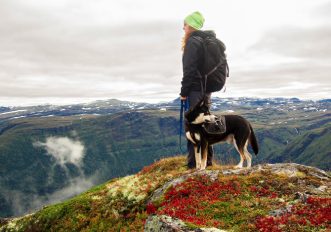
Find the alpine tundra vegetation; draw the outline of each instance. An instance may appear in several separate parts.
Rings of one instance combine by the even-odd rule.
[[[32,214],[13,219],[2,219],[0,231],[175,231],[204,231],[329,231],[331,227],[331,188],[330,175],[319,169],[293,163],[256,165],[249,169],[234,169],[230,166],[222,166],[218,165],[203,171],[189,171],[185,165],[185,157],[179,156],[171,158],[162,159],[144,168],[137,174],[115,179],[93,188],[88,191],[62,203],[48,206]],[[170,230],[161,230],[166,228]]]

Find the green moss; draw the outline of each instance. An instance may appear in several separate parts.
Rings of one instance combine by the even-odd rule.
[[[148,216],[146,209],[146,203],[150,196],[159,186],[163,186],[167,181],[191,172],[185,168],[185,157],[177,157],[162,160],[147,167],[137,174],[113,180],[107,183],[95,187],[80,195],[62,203],[46,207],[34,214],[24,218],[13,220],[6,226],[6,231],[133,231],[143,231],[145,221]],[[297,204],[294,194],[300,190],[303,181],[310,186],[320,186],[318,178],[304,174],[300,174],[290,178],[285,175],[272,174],[269,170],[259,173],[244,175],[233,175],[225,176],[220,174],[216,181],[223,184],[236,191],[236,193],[229,191],[219,192],[220,199],[209,202],[207,198],[201,201],[202,206],[196,217],[207,219],[205,227],[216,227],[236,231],[256,231],[254,224],[256,219],[267,215],[272,211],[283,207],[287,204]],[[161,209],[167,199],[163,196],[153,205]],[[192,229],[200,227],[191,223],[186,224]]]

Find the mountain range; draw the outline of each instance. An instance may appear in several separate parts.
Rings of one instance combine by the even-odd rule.
[[[135,173],[145,166],[165,157],[175,156],[186,150],[184,141],[180,150],[178,141],[179,131],[179,99],[169,102],[154,104],[129,102],[112,99],[83,104],[60,106],[47,105],[23,107],[0,107],[0,217],[6,217],[28,213],[48,204],[61,201],[110,179]],[[256,133],[260,147],[260,152],[257,157],[253,157],[253,164],[261,163],[294,162],[314,166],[327,170],[331,170],[331,112],[331,99],[316,101],[303,101],[296,98],[255,99],[251,98],[213,98],[212,111],[216,114],[241,114],[251,122]],[[234,164],[239,160],[232,146],[223,144],[214,146],[215,152],[215,162],[221,164]]]
[[[133,110],[146,110],[148,109],[153,110],[157,109],[161,110],[170,109],[179,109],[180,105],[180,100],[178,98],[170,102],[159,103],[155,104],[124,101],[121,101],[116,99],[93,101],[95,102],[70,105],[51,105],[47,104],[34,106],[22,106],[0,107],[0,119],[2,120],[29,117],[40,117],[63,116],[80,115],[89,114],[100,115],[111,114],[124,111]],[[211,109],[216,110],[228,111],[239,109],[257,107],[262,109],[261,107],[278,109],[287,108],[288,110],[297,108],[306,112],[313,111],[323,111],[329,110],[331,99],[325,99],[316,101],[308,100],[301,100],[297,98],[271,98],[267,99],[253,98],[220,98],[216,97],[212,99],[213,104]]]

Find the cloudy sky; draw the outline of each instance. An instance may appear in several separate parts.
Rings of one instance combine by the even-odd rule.
[[[198,10],[206,17],[204,29],[213,29],[221,40],[226,44],[231,76],[228,80],[226,93],[218,92],[213,96],[226,97],[298,97],[304,99],[331,98],[331,0],[321,0],[234,0],[230,1],[212,0],[184,0],[178,1],[128,0],[0,0],[0,105],[25,105],[49,103],[58,104],[85,102],[100,99],[116,98],[126,100],[153,102],[168,101],[178,97],[182,75],[181,58],[181,39],[183,35],[183,20],[188,13]]]

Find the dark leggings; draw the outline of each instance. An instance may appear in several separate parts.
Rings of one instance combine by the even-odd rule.
[[[187,164],[188,168],[195,168],[196,166],[195,158],[194,147],[191,141],[187,140],[187,150],[188,148]],[[203,97],[203,95],[201,92],[195,91],[191,91],[188,97],[189,101],[190,108],[194,107]],[[214,151],[213,153],[213,148],[212,146],[208,146],[207,166],[212,166],[212,162]],[[211,105],[211,93],[207,93],[206,95],[207,99],[208,97],[209,109]]]

